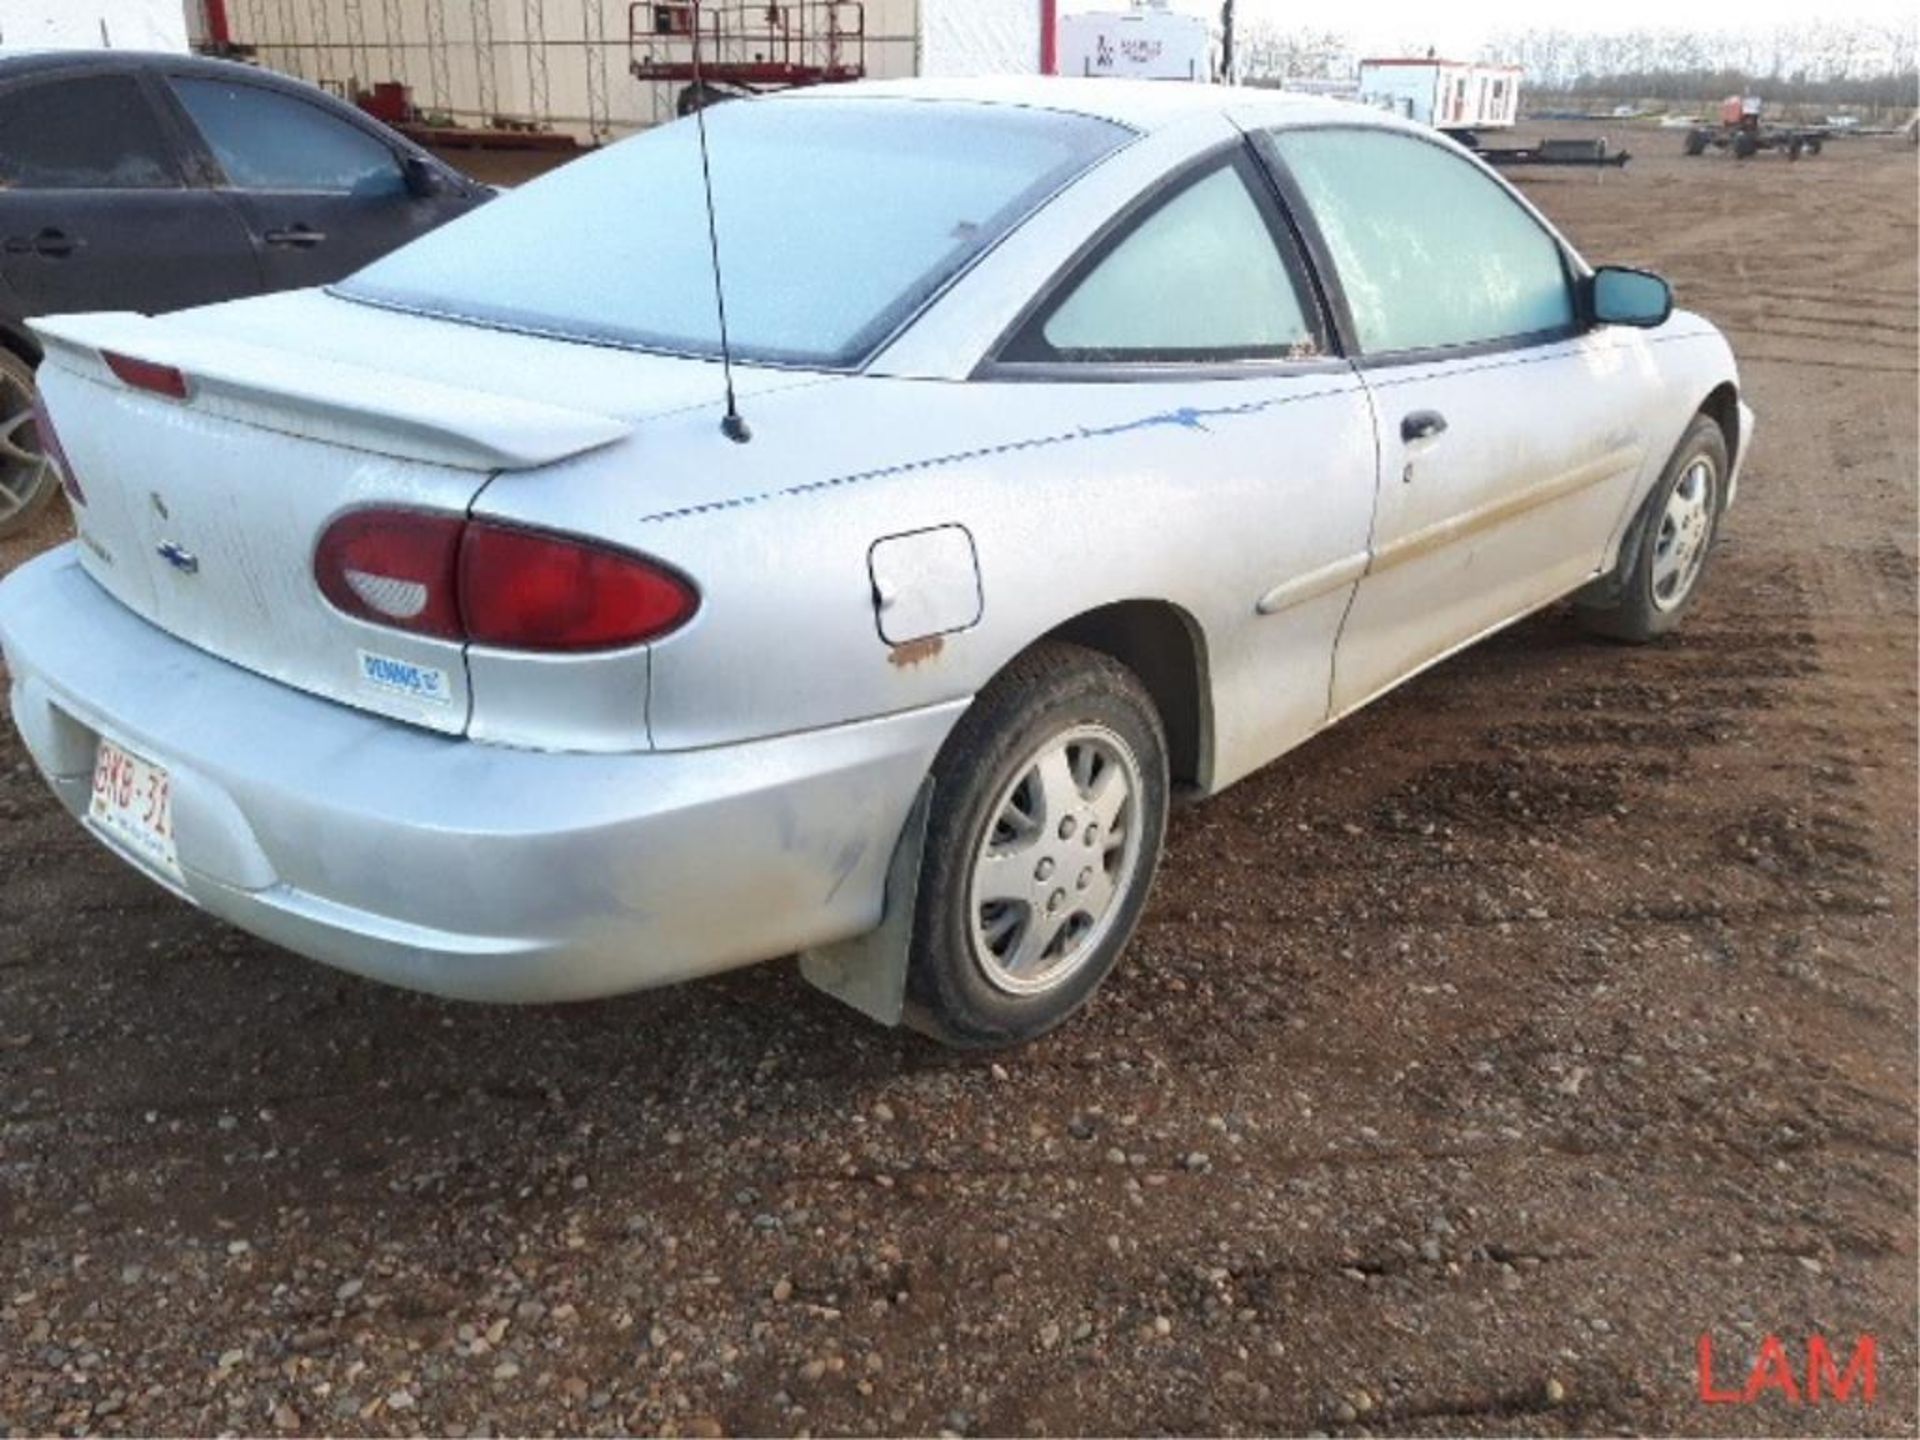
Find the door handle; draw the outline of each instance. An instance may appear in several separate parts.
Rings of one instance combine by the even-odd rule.
[[[266,243],[273,246],[309,249],[317,246],[325,241],[326,234],[302,223],[286,228],[266,230],[263,237]]]
[[[1400,432],[1403,442],[1408,443],[1434,438],[1444,433],[1448,427],[1448,423],[1442,414],[1434,410],[1419,410],[1407,414],[1403,419]]]
[[[32,253],[51,258],[62,258],[82,247],[85,243],[55,228],[45,227],[30,237],[18,236],[7,236],[4,242],[5,253],[16,255]]]

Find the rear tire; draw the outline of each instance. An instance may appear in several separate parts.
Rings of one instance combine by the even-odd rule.
[[[1594,588],[1609,598],[1603,601],[1576,601],[1576,612],[1582,624],[1593,632],[1631,643],[1646,643],[1672,631],[1692,606],[1705,572],[1724,508],[1730,461],[1724,432],[1712,417],[1696,415],[1649,496],[1623,548],[1615,572]]]
[[[978,696],[943,748],[934,768],[934,786],[913,924],[906,1018],[915,1028],[953,1047],[986,1048],[1020,1044],[1051,1030],[1083,1005],[1117,962],[1144,908],[1162,848],[1170,788],[1163,725],[1151,697],[1131,671],[1101,652],[1049,640],[1022,654]]]
[[[1693,129],[1687,134],[1684,144],[1684,154],[1689,157],[1697,157],[1703,154],[1708,147],[1711,138],[1705,130]]]
[[[23,530],[52,497],[58,486],[51,461],[45,455],[31,409],[36,390],[34,367],[10,350],[0,348],[0,537]]]

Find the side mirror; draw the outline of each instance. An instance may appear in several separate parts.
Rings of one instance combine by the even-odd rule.
[[[415,199],[430,199],[449,193],[452,188],[443,172],[433,163],[418,155],[407,155],[401,160],[407,193]]]
[[[1654,329],[1665,323],[1673,311],[1673,293],[1667,281],[1650,272],[1622,267],[1605,266],[1596,270],[1589,282],[1589,312],[1596,323]]]

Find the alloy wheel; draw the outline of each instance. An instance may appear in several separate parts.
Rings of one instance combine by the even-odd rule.
[[[1017,768],[1016,776],[997,799],[975,856],[969,888],[969,928],[975,962],[988,982],[1005,993],[1029,997],[1058,987],[1092,958],[1114,924],[1140,874],[1142,849],[1138,813],[1144,788],[1139,762],[1125,740],[1107,727],[1087,723],[1051,736]]]
[[[0,368],[0,528],[27,511],[53,481],[52,465],[42,448],[33,405],[34,394],[31,379],[16,377],[9,368]]]
[[[1655,541],[1652,570],[1652,604],[1662,612],[1675,610],[1686,601],[1702,569],[1711,536],[1716,498],[1715,467],[1707,457],[1696,457],[1686,468],[1668,496]]]

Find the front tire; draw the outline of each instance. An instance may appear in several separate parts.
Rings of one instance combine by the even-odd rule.
[[[1019,657],[981,693],[943,748],[934,768],[934,790],[919,884],[908,978],[908,1022],[942,1042],[965,1049],[1010,1046],[1041,1036],[1075,1012],[1111,971],[1139,922],[1163,847],[1169,788],[1165,736],[1157,708],[1133,672],[1104,654],[1075,645],[1044,641]]]
[[[1695,601],[1724,509],[1730,464],[1725,434],[1712,416],[1696,415],[1648,498],[1613,575],[1600,588],[1606,600],[1578,602],[1577,614],[1588,630],[1632,643],[1646,643],[1667,633],[1679,623]]]

